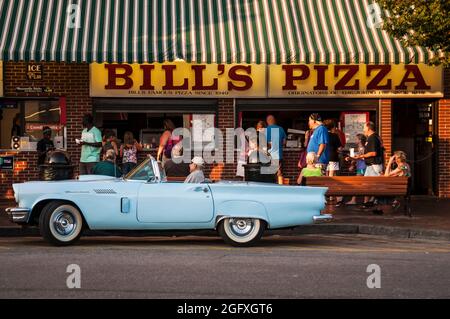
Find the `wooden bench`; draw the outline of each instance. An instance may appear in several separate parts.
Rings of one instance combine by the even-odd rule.
[[[328,187],[327,196],[364,196],[387,197],[403,197],[405,201],[404,206],[405,214],[408,214],[411,218],[410,195],[411,182],[409,177],[393,177],[379,176],[375,177],[363,176],[334,176],[332,177],[326,176],[320,177],[304,177],[302,180],[302,185],[305,186]]]

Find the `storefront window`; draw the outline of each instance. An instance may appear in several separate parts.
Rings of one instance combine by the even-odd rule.
[[[8,101],[4,100],[0,102],[0,140],[0,149],[12,149],[11,145],[12,137],[16,135],[23,135],[23,118],[21,115],[21,108],[18,102],[12,101]]]
[[[365,122],[370,120],[376,122],[376,111],[362,110],[353,112],[326,110],[328,111],[292,110],[285,110],[281,111],[275,109],[253,110],[244,110],[238,113],[238,121],[244,130],[253,127],[255,128],[258,122],[263,121],[265,124],[266,118],[269,114],[275,116],[278,125],[284,128],[288,136],[286,148],[301,148],[304,144],[304,134],[299,133],[308,130],[308,118],[311,113],[319,112],[323,120],[330,119],[336,123],[338,129],[345,133],[347,142],[346,148],[353,147],[356,133],[362,133],[362,127]],[[349,118],[354,118],[356,122],[349,122]],[[353,117],[348,116],[353,114]]]
[[[1,101],[0,106],[1,122],[0,120],[1,140],[1,149],[17,149],[29,151],[34,151],[39,140],[43,138],[43,127],[48,126],[52,131],[52,138],[56,148],[64,148],[64,127],[61,123],[61,109],[60,100],[27,100],[23,101]],[[20,143],[12,143],[13,137],[16,137],[15,140],[20,140]]]
[[[144,150],[154,150],[158,148],[161,135],[164,131],[164,120],[171,120],[175,128],[183,128],[191,130],[191,143],[199,139],[202,134],[203,145],[210,143],[214,140],[214,134],[205,134],[206,129],[214,126],[215,114],[204,114],[178,113],[174,112],[168,113],[129,113],[107,112],[96,112],[96,124],[104,130],[111,130],[115,133],[119,143],[123,141],[125,132],[132,132],[135,139],[139,141],[143,146]]]

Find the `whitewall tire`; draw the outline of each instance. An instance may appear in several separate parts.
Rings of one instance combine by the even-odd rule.
[[[225,242],[231,245],[236,246],[251,246],[258,242],[262,236],[265,229],[266,225],[265,221],[259,219],[251,218],[244,218],[236,217],[234,218],[226,218],[221,221],[218,228],[219,233]]]
[[[83,219],[80,211],[74,206],[68,203],[59,201],[53,201],[46,205],[41,212],[39,225],[41,234],[46,241],[54,245],[61,246],[71,245],[79,239],[82,233],[83,223]]]

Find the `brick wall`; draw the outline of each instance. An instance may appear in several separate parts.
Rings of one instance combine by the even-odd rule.
[[[380,102],[380,112],[379,117],[380,121],[378,131],[383,141],[385,149],[385,161],[388,161],[392,153],[392,99],[381,99]]]
[[[0,199],[13,199],[14,197],[12,186],[13,183],[20,183],[26,181],[37,180],[39,177],[39,173],[36,165],[37,159],[37,152],[18,152],[12,151],[10,152],[0,152],[0,156],[14,156],[14,171],[0,171]]]
[[[439,100],[438,105],[438,180],[438,192],[440,197],[450,198],[450,69],[446,69],[444,73],[444,99]]]
[[[79,162],[80,148],[73,141],[81,135],[82,127],[81,120],[84,113],[88,112],[92,112],[92,104],[89,95],[89,64],[59,63],[43,63],[43,81],[30,81],[26,79],[26,63],[16,62],[4,62],[4,85],[5,97],[66,97],[67,119],[67,138],[69,155],[74,163]],[[1,172],[0,189],[0,199],[5,198],[10,198],[12,194],[11,185],[11,181],[20,182],[18,181],[38,180],[37,157],[36,153],[30,152],[20,152],[15,153],[16,159],[16,167],[19,172]],[[52,89],[52,93],[39,93],[35,94],[21,93],[16,91],[16,87],[48,87]],[[6,152],[0,152],[0,155],[6,155]]]
[[[25,76],[26,63],[19,63],[5,62],[4,67],[5,71],[5,97],[66,97],[68,138],[68,151],[74,163],[78,162],[80,154],[80,148],[74,143],[74,139],[80,136],[82,128],[81,119],[84,113],[92,111],[92,101],[89,95],[89,66],[85,64],[57,63],[44,63],[44,81],[36,82],[28,81]],[[445,99],[439,100],[438,130],[439,142],[439,197],[450,197],[450,72],[446,69],[444,82],[445,88]],[[11,183],[38,179],[38,170],[36,166],[37,156],[32,152],[0,152],[0,155],[8,155],[13,153],[16,157],[16,172],[0,172],[0,199],[12,197]],[[380,123],[379,131],[386,147],[386,156],[390,156],[392,151],[392,102],[389,98],[380,101]],[[218,104],[218,126],[225,134],[225,128],[234,128],[234,112],[233,99],[219,99]],[[206,165],[206,175],[213,180],[224,179],[236,179],[236,160],[232,163]],[[291,183],[295,183],[298,173],[297,163],[299,155],[299,151],[286,151],[284,163],[284,177],[289,178]],[[50,87],[54,92],[47,94],[29,94],[16,92],[16,87],[30,87],[32,86]],[[231,144],[235,141],[224,141]],[[222,154],[226,154],[225,146]]]

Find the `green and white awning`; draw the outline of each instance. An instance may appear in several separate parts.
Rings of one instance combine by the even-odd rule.
[[[0,0],[0,60],[102,62],[158,62],[180,60],[201,63],[369,63],[427,63],[435,53],[419,47],[402,47],[400,43],[379,28],[371,27],[370,15],[372,0],[62,0]]]

